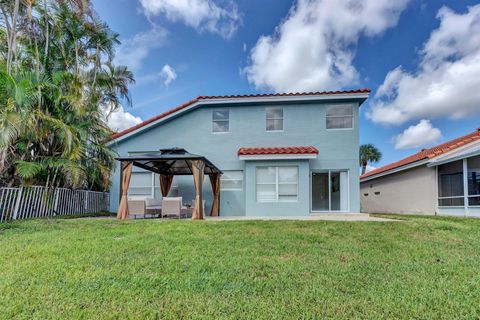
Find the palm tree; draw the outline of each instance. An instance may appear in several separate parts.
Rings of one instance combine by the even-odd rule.
[[[360,158],[360,165],[362,168],[362,175],[366,173],[366,168],[369,162],[375,162],[373,163],[380,161],[382,157],[382,153],[372,144],[365,144],[361,145],[359,150]]]
[[[95,13],[89,0],[0,0],[0,39],[6,39],[6,45],[0,45],[0,185],[19,185],[23,183],[42,185],[48,188],[65,187],[75,188],[80,187],[95,190],[108,190],[109,179],[114,163],[114,152],[103,144],[110,139],[112,132],[106,125],[102,107],[107,104],[117,108],[123,104],[131,104],[128,86],[134,82],[133,74],[124,66],[113,66],[115,47],[119,42],[118,37]],[[13,21],[19,21],[14,28]]]

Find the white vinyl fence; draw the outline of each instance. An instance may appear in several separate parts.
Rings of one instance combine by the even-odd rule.
[[[32,187],[10,188],[0,188],[0,222],[12,220],[54,216],[63,215],[72,215],[92,213],[108,210],[109,202],[109,194],[106,192],[99,192],[83,190],[74,190],[63,188],[59,188],[46,190],[46,188],[41,186],[30,186]]]

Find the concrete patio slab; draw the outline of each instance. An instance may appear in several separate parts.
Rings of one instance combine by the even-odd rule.
[[[318,221],[322,220],[335,221],[348,221],[355,222],[353,221],[376,222],[398,222],[402,220],[375,217],[368,214],[358,213],[339,213],[337,214],[319,214],[302,217],[303,216],[293,216],[271,217],[267,216],[251,217],[247,216],[217,217],[207,217],[207,221],[237,221],[260,220],[266,221],[271,220],[287,220],[310,221]]]
[[[206,216],[207,221],[273,221],[287,220],[294,221],[338,221],[355,222],[355,221],[362,222],[399,222],[403,220],[384,218],[376,217],[361,213],[340,213],[338,214],[317,214],[304,217],[300,216],[291,216],[271,217],[267,216],[251,217],[247,216],[215,217]],[[98,217],[79,217],[79,219],[96,219],[101,220],[108,219],[112,220],[117,219],[113,216],[100,216]],[[178,218],[166,218],[160,219],[156,218],[151,221],[160,221],[179,220]],[[128,220],[135,220],[132,215]],[[192,220],[189,218],[183,218],[181,220]],[[144,220],[144,218],[139,218],[138,220]],[[146,219],[150,221],[150,218]]]

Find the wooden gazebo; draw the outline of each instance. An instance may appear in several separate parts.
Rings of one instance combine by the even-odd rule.
[[[202,202],[202,188],[205,173],[209,176],[214,197],[210,214],[212,216],[219,216],[220,179],[221,171],[206,158],[203,156],[192,154],[181,148],[173,148],[171,149],[162,149],[157,153],[152,153],[116,158],[121,164],[121,173],[120,177],[121,197],[117,213],[117,219],[128,219],[129,215],[128,202],[128,191],[133,165],[155,173],[159,174],[160,178],[160,185],[162,196],[166,197],[172,184],[174,175],[193,175],[196,195],[195,200],[195,205],[192,217],[193,220],[205,219],[205,214]]]

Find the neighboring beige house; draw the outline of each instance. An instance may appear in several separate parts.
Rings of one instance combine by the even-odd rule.
[[[366,173],[360,177],[361,205],[362,212],[375,213],[398,213],[440,215],[473,216],[480,217],[480,128],[474,132],[431,148],[422,150],[406,158]]]

